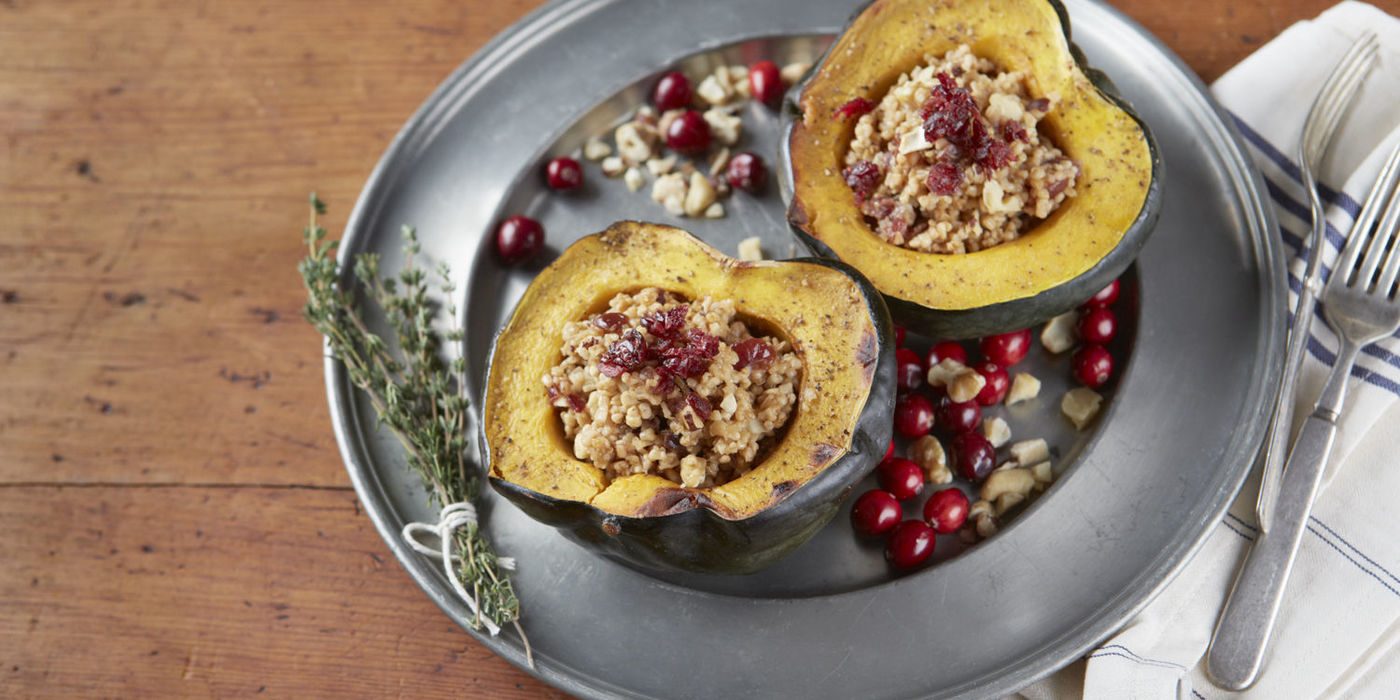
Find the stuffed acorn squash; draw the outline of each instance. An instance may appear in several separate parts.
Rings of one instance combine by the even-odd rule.
[[[878,462],[890,440],[894,390],[892,326],[882,298],[861,275],[842,263],[819,259],[743,262],[724,256],[678,228],[623,221],[572,245],[530,284],[494,345],[482,406],[483,444],[493,487],[533,518],[560,529],[567,537],[609,557],[647,569],[741,574],[757,570],[797,547],[831,519],[854,484]],[[586,384],[599,394],[644,375],[652,392],[669,395],[665,418],[659,404],[621,420],[647,436],[667,435],[653,450],[695,450],[693,441],[682,444],[666,421],[696,418],[686,404],[704,391],[697,378],[711,373],[666,353],[707,333],[664,324],[687,316],[684,305],[674,317],[660,311],[631,324],[617,309],[618,299],[649,298],[687,299],[693,307],[714,296],[733,306],[745,327],[755,329],[800,360],[800,377],[784,401],[792,406],[786,422],[733,478],[716,484],[688,474],[678,481],[660,473],[621,473],[592,461],[593,452],[614,452],[611,444],[594,445],[576,430],[581,415],[605,410],[598,396],[569,393]],[[579,327],[604,327],[583,343],[593,347],[591,363],[570,364]],[[704,418],[734,413],[734,407],[700,395]],[[711,344],[702,360],[740,365],[734,353]],[[721,430],[691,423],[694,436]],[[710,333],[734,326],[711,324]],[[576,383],[560,392],[563,380]]]
[[[1161,164],[1151,134],[1102,73],[1087,67],[1079,50],[1069,40],[1069,20],[1058,0],[876,0],[857,16],[795,93],[784,145],[790,201],[787,218],[800,240],[817,254],[842,260],[861,271],[885,296],[896,321],[932,336],[960,338],[1017,330],[1066,311],[1096,293],[1123,272],[1141,250],[1161,208]],[[927,252],[896,244],[862,199],[881,182],[906,186],[887,160],[851,165],[848,153],[871,133],[873,115],[856,131],[861,116],[922,68],[930,79],[929,59],[970,51],[977,59],[1016,76],[1035,99],[1025,110],[1041,109],[1030,122],[1034,139],[1054,144],[1056,157],[1043,163],[1078,172],[1066,198],[1066,182],[1052,182],[1048,190],[1062,200],[1053,211],[995,191],[972,190],[973,196],[1016,213],[1022,208],[1038,217],[1021,231],[969,244],[965,253]],[[992,104],[973,138],[934,140],[947,131],[948,106],[969,94],[961,66],[918,94],[924,102],[919,133],[891,135],[894,159],[922,147],[936,165],[920,162],[919,181],[903,191],[920,190],[925,206],[935,209],[968,177],[977,178],[1007,162],[1006,145],[1028,140],[1020,125],[991,120]]]

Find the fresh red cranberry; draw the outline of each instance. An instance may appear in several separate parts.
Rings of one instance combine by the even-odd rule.
[[[545,233],[543,227],[538,221],[524,216],[516,215],[508,218],[500,224],[496,232],[496,241],[499,254],[507,263],[518,263],[529,259],[536,255],[544,247]]]
[[[916,497],[922,490],[924,482],[923,470],[913,461],[898,457],[891,457],[882,461],[877,467],[877,479],[882,489],[892,494],[897,500],[904,501]]]
[[[759,338],[749,338],[741,341],[733,347],[738,357],[734,367],[740,370],[751,365],[757,369],[766,369],[777,355],[770,344]]]
[[[690,103],[692,95],[692,89],[689,79],[683,74],[678,71],[664,74],[654,89],[653,102],[659,111],[667,111],[686,108]]]
[[[953,464],[962,477],[975,483],[982,481],[995,468],[995,450],[986,437],[976,432],[962,432],[952,437],[949,441],[948,445]]]
[[[896,325],[894,328],[894,334],[897,348],[904,346],[907,331],[904,327]]]
[[[923,507],[923,518],[937,534],[947,534],[957,531],[965,522],[970,508],[968,496],[957,488],[947,488],[938,491],[931,495]]]
[[[985,358],[1004,367],[1013,366],[1021,361],[1031,349],[1032,335],[1029,329],[983,337],[980,342],[980,349]]]
[[[546,169],[546,177],[549,187],[556,190],[572,190],[581,186],[583,181],[583,170],[578,161],[572,158],[564,157],[557,157],[548,162]]]
[[[767,181],[767,167],[762,158],[753,152],[745,151],[735,155],[730,159],[726,171],[726,179],[731,187],[753,194],[757,194],[763,191]]]
[[[1104,307],[1109,306],[1115,302],[1120,293],[1120,281],[1116,278],[1107,286],[1101,290],[1084,303],[1083,306],[1088,307]]]
[[[884,459],[888,459],[894,455],[896,447],[895,439],[892,437],[888,446],[887,451],[883,458]]]
[[[687,110],[675,118],[668,124],[665,136],[667,146],[673,150],[684,155],[694,155],[704,152],[711,142],[711,133],[708,125],[698,111],[692,110]]]
[[[940,404],[936,410],[936,423],[952,433],[960,433],[976,430],[981,423],[982,411],[977,400],[963,402],[946,401]]]
[[[872,111],[876,106],[874,102],[866,98],[858,97],[850,100],[839,107],[833,115],[832,119],[843,119],[861,116]]]
[[[1007,370],[991,360],[985,360],[972,367],[985,379],[985,384],[976,397],[976,402],[984,406],[991,406],[1001,402],[1005,397],[1009,389],[1010,381]]]
[[[946,359],[951,359],[966,365],[969,358],[964,347],[955,341],[943,341],[933,345],[927,356],[926,365],[931,368]]]
[[[1087,343],[1108,344],[1115,337],[1117,328],[1115,314],[1107,307],[1092,307],[1084,309],[1079,318],[1077,324],[1078,336]]]
[[[899,391],[914,391],[924,384],[925,370],[922,361],[917,352],[903,347],[896,349],[896,364],[897,386]]]
[[[883,534],[894,528],[902,518],[902,508],[895,496],[885,490],[871,490],[857,498],[852,508],[851,517],[853,527],[860,535],[875,536]]]
[[[929,433],[933,426],[935,418],[933,406],[929,399],[920,394],[909,393],[902,396],[897,400],[895,411],[895,426],[896,432],[907,439],[914,440]]]
[[[920,520],[910,520],[899,523],[892,531],[887,542],[885,552],[886,559],[894,566],[900,569],[912,569],[922,564],[929,559],[934,550],[935,540],[934,530],[926,523]]]
[[[1074,375],[1079,382],[1090,388],[1096,388],[1104,384],[1112,374],[1113,366],[1113,359],[1108,350],[1101,345],[1090,343],[1079,348],[1071,357],[1071,367]]]
[[[766,60],[757,63],[750,67],[748,76],[750,85],[750,93],[751,97],[769,106],[776,106],[782,97],[783,91],[779,68],[774,62]]]

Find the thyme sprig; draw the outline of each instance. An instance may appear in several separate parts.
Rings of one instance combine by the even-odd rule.
[[[407,466],[422,479],[431,501],[439,507],[458,502],[475,502],[482,482],[467,456],[469,403],[464,387],[465,359],[460,356],[445,364],[439,354],[443,342],[456,343],[463,339],[453,299],[455,290],[446,263],[436,269],[450,327],[439,335],[432,326],[439,307],[432,299],[427,276],[414,262],[421,250],[414,228],[403,227],[405,266],[395,277],[381,277],[378,256],[372,253],[357,254],[353,267],[354,285],[343,285],[335,253],[338,242],[325,240],[327,231],[317,223],[317,216],[325,214],[325,205],[312,193],[309,225],[302,231],[309,253],[298,267],[309,295],[302,314],[327,340],[332,356],[343,362],[350,380],[367,395],[382,425],[386,425],[404,447]],[[478,614],[467,622],[479,630],[484,617],[500,628],[511,622],[519,632],[519,603],[511,582],[482,528],[473,522],[453,534],[460,559],[457,575],[477,599]],[[356,292],[379,308],[392,330],[396,348],[367,327]]]

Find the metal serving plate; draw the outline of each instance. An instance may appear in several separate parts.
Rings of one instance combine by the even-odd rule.
[[[1126,622],[1180,569],[1227,507],[1247,472],[1268,412],[1265,400],[1277,378],[1282,338],[1283,267],[1271,211],[1231,126],[1188,70],[1149,34],[1109,7],[1082,0],[1068,2],[1076,41],[1152,125],[1165,161],[1165,207],[1157,230],[1141,257],[1122,315],[1136,320],[1136,333],[1121,342],[1132,350],[1096,429],[1076,434],[1058,417],[1058,398],[1068,386],[1066,361],[1036,353],[1028,366],[1047,384],[1037,405],[1017,411],[1000,408],[1018,438],[1044,436],[1058,448],[1057,483],[1007,529],[963,554],[940,541],[937,565],[898,578],[884,568],[878,544],[857,542],[842,516],[794,555],[750,577],[648,576],[590,554],[488,494],[482,513],[499,552],[520,561],[515,579],[539,677],[573,694],[591,697],[937,697],[1002,695],[1071,661]],[[644,101],[655,76],[678,65],[696,76],[719,64],[815,59],[856,7],[850,0],[808,0],[632,3],[621,0],[565,0],[547,5],[502,34],[447,79],[405,126],[372,174],[350,218],[340,255],[378,252],[387,271],[400,265],[400,225],[417,226],[426,264],[450,263],[462,290],[470,391],[479,397],[490,342],[537,269],[504,269],[496,263],[490,233],[502,216],[525,212],[544,221],[552,253],[620,218],[680,224],[731,255],[740,239],[757,234],[770,257],[789,257],[792,244],[776,187],[760,198],[736,193],[720,220],[678,220],[589,164],[585,191],[567,196],[546,192],[539,173],[543,163],[611,127]],[[459,624],[470,616],[434,564],[405,546],[398,534],[404,522],[436,519],[417,480],[406,472],[393,437],[376,432],[373,411],[351,388],[339,363],[326,362],[327,387],[337,438],[358,496],[389,546],[426,593]],[[751,105],[745,115],[745,143],[777,168],[777,114]],[[476,637],[517,666],[526,662],[517,636]]]

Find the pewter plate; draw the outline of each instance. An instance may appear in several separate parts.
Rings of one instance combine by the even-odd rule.
[[[786,560],[749,577],[650,576],[592,555],[488,493],[482,514],[499,551],[521,562],[515,577],[538,678],[584,697],[991,697],[1009,692],[1072,661],[1123,624],[1180,570],[1234,498],[1259,443],[1281,357],[1283,266],[1272,214],[1233,128],[1196,78],[1155,39],[1113,9],[1087,0],[1067,1],[1076,40],[1096,67],[1104,69],[1154,130],[1165,164],[1165,206],[1157,230],[1140,258],[1118,313],[1131,321],[1117,349],[1122,364],[1096,428],[1077,434],[1058,417],[1058,398],[1069,385],[1065,360],[1037,352],[1025,366],[1047,383],[1037,404],[1015,411],[998,407],[1018,438],[1044,436],[1057,448],[1056,484],[1000,534],[959,555],[950,541],[940,541],[936,564],[900,577],[884,569],[878,545],[855,540],[844,515]],[[678,224],[732,255],[740,238],[759,236],[769,257],[787,257],[793,249],[776,186],[760,197],[735,195],[723,220],[678,220],[589,164],[585,191],[566,197],[544,191],[541,164],[615,124],[645,100],[654,77],[678,65],[695,76],[721,64],[814,59],[857,6],[850,0],[799,0],[630,3],[623,0],[565,0],[548,4],[500,35],[446,80],[403,128],[371,176],[347,224],[340,256],[376,252],[390,271],[401,263],[399,227],[417,227],[426,264],[449,263],[462,294],[470,391],[478,396],[493,336],[534,273],[568,243],[625,217]],[[372,409],[349,386],[342,366],[328,359],[325,376],[336,435],[355,489],[386,543],[430,598],[460,624],[470,616],[433,562],[417,555],[398,538],[404,522],[436,519],[392,437],[376,431]],[[500,217],[524,212],[544,221],[552,248],[533,269],[505,269],[496,264],[490,233]],[[743,146],[776,163],[778,118],[766,108],[748,107]],[[516,665],[526,666],[521,641],[508,631],[499,637],[473,636]]]

